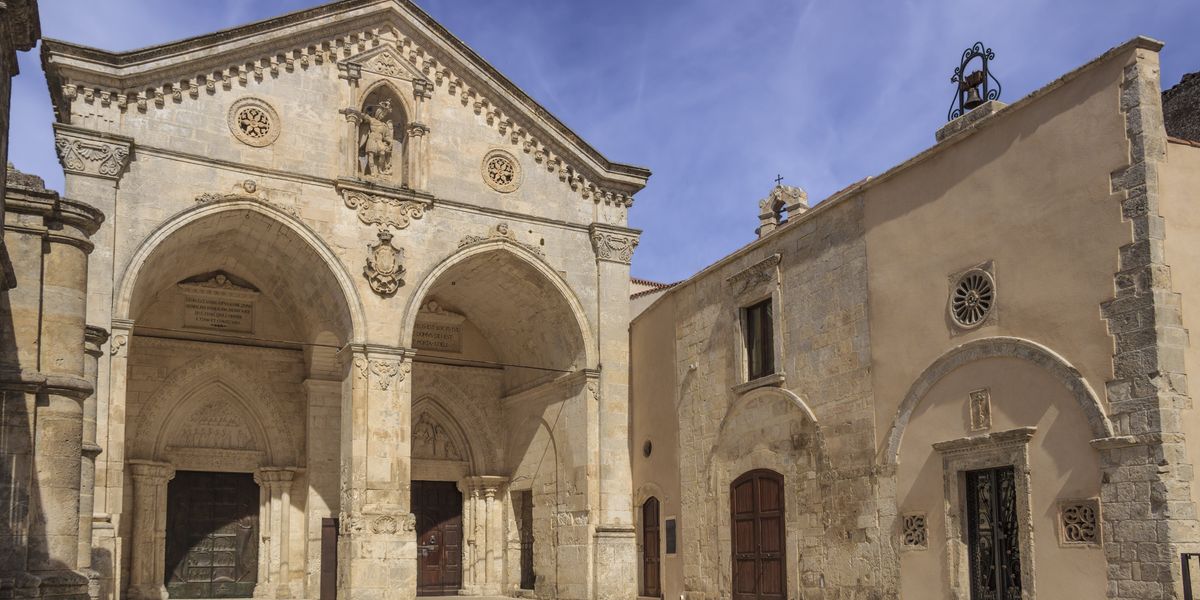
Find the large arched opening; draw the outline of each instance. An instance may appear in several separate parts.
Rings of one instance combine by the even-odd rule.
[[[321,556],[307,549],[320,547],[322,519],[339,513],[340,418],[348,369],[338,351],[361,339],[363,318],[353,282],[331,250],[303,223],[276,208],[247,198],[226,200],[194,207],[168,220],[135,251],[120,282],[114,316],[112,412],[123,416],[122,451],[112,453],[131,476],[108,493],[124,494],[120,534],[126,543],[127,594],[132,598],[183,597],[313,597],[319,586]]]
[[[417,519],[418,594],[460,593],[492,596],[516,589],[536,589],[539,595],[556,595],[560,586],[574,584],[573,573],[559,573],[559,554],[580,551],[588,542],[588,507],[595,504],[587,477],[589,388],[595,389],[597,373],[589,369],[594,351],[587,319],[567,284],[537,253],[508,240],[494,239],[464,247],[437,267],[415,290],[401,345],[416,349],[412,375],[414,406],[412,415],[413,509]],[[453,531],[461,521],[461,549],[453,548]]]

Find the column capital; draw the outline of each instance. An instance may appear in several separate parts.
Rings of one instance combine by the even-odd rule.
[[[597,260],[626,264],[630,264],[634,250],[638,244],[641,231],[629,228],[593,223],[589,228],[594,250]]]
[[[509,482],[508,478],[500,476],[470,476],[460,480],[457,484],[459,491],[464,493],[469,492],[480,492],[486,494],[496,494]]]
[[[85,326],[84,348],[86,353],[98,357],[102,354],[101,348],[105,342],[109,339],[109,332],[101,327],[90,325]]]
[[[262,467],[254,472],[254,480],[260,485],[265,485],[285,483],[290,484],[293,480],[295,475],[296,469],[291,467]]]
[[[135,481],[141,481],[165,483],[173,479],[175,475],[175,469],[173,464],[146,460],[139,460],[136,459],[127,461],[130,468],[130,473]]]
[[[133,147],[133,138],[103,132],[55,122],[55,148],[65,173],[96,177],[118,181],[126,170]]]

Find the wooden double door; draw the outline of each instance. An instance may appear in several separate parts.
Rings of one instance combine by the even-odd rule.
[[[732,540],[733,587],[732,594],[733,600],[784,600],[786,593],[785,543],[786,537],[783,477],[779,474],[768,470],[755,470],[746,473],[732,483],[730,493]]]
[[[179,471],[168,486],[166,547],[164,583],[171,598],[247,598],[252,596],[257,582],[259,545],[258,541],[259,489],[251,474]]]
[[[462,496],[454,482],[412,481],[411,503],[416,522],[417,548],[417,596],[457,595],[462,583]]]

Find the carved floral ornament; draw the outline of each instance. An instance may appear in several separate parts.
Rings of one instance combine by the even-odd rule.
[[[382,359],[370,359],[360,356],[355,358],[354,364],[359,380],[373,380],[377,390],[388,391],[394,380],[403,382],[411,371],[411,364],[405,361]]]
[[[390,197],[358,190],[344,189],[343,194],[344,201],[347,207],[355,210],[361,222],[368,225],[378,225],[400,229],[407,228],[412,221],[423,218],[426,208],[426,204],[421,202]]]
[[[595,252],[598,260],[630,264],[634,250],[640,241],[636,235],[602,230],[593,230],[591,235]]]
[[[235,184],[229,193],[205,193],[197,196],[194,201],[199,204],[247,200],[257,202],[284,212],[294,217],[300,218],[299,210],[294,205],[285,205],[271,201],[264,190],[259,189],[255,180],[247,179]]]
[[[234,102],[231,106],[228,113],[228,125],[235,138],[248,145],[255,147],[261,147],[269,145],[277,139],[281,131],[280,120],[277,112],[266,101],[252,97],[245,97]]]
[[[501,240],[520,245],[536,255],[543,256],[544,254],[541,248],[537,245],[519,241],[507,222],[500,222],[488,230],[487,235],[468,235],[463,237],[458,244],[459,248],[495,240]]]
[[[502,193],[509,193],[518,189],[522,181],[522,173],[519,161],[511,154],[503,150],[493,149],[485,154],[481,167],[484,180],[491,188]]]
[[[77,100],[125,111],[132,107],[141,112],[200,97],[201,92],[211,95],[247,86],[286,73],[325,66],[347,72],[353,70],[356,79],[364,69],[392,77],[407,78],[406,70],[413,74],[414,94],[425,97],[440,89],[483,120],[515,147],[519,148],[550,173],[557,173],[560,181],[587,200],[627,208],[633,205],[633,195],[629,191],[605,187],[599,180],[603,173],[586,173],[569,163],[570,158],[553,151],[542,140],[548,136],[545,111],[537,108],[531,116],[508,109],[487,84],[472,80],[468,70],[447,64],[395,26],[386,24],[382,27],[375,25],[360,30],[331,32],[326,38],[295,47],[272,47],[259,54],[243,55],[226,63],[181,77],[175,74],[127,88],[104,87],[91,82],[67,81],[60,88],[63,98],[69,102]],[[559,131],[570,140],[581,143],[577,135],[569,131]]]
[[[60,128],[56,128],[55,148],[62,167],[67,172],[116,179],[120,176],[127,163],[131,146],[131,142],[108,141],[74,133]]]
[[[382,296],[386,297],[392,295],[405,283],[403,277],[407,269],[400,263],[403,259],[403,250],[392,245],[391,241],[394,236],[386,229],[381,229],[377,235],[379,242],[368,245],[368,253],[364,273],[373,291]]]

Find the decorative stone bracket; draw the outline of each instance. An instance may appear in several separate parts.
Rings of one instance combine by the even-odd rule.
[[[342,196],[347,207],[355,210],[361,222],[368,225],[377,225],[399,229],[406,229],[412,221],[423,218],[425,212],[433,207],[433,195],[404,188],[392,188],[348,178],[339,178],[335,184],[335,188]]]
[[[591,224],[591,237],[597,259],[603,261],[615,262],[625,264],[630,264],[634,250],[639,242],[640,230],[621,228]]]
[[[110,134],[55,122],[55,148],[63,169],[67,173],[119,180],[126,169],[133,145],[133,138]]]

